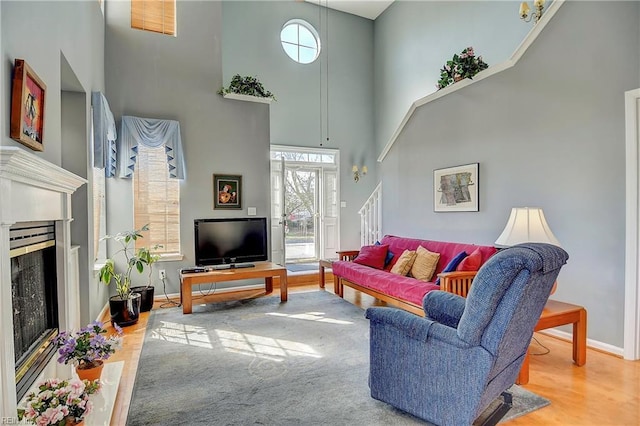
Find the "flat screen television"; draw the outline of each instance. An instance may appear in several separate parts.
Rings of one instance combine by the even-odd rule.
[[[232,218],[198,219],[194,220],[195,261],[197,266],[203,266],[227,264],[235,265],[250,262],[268,260],[267,227],[267,218],[251,218]]]

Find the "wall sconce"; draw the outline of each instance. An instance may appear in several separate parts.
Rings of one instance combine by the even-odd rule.
[[[357,165],[353,165],[352,169],[354,181],[357,183],[360,180],[361,176],[365,176],[367,174],[368,170],[367,166],[363,166],[359,169]]]
[[[542,15],[544,7],[545,0],[534,0],[533,5],[534,5],[535,11],[531,14],[529,14],[530,8],[527,2],[522,2],[520,6],[519,12],[520,18],[526,22],[530,22],[533,18],[534,24],[538,22]]]

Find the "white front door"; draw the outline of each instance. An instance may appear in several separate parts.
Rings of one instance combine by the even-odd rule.
[[[272,145],[271,152],[272,165],[271,178],[272,218],[272,259],[283,259],[283,262],[307,262],[316,261],[321,258],[336,258],[336,252],[340,250],[339,165],[339,151],[331,149],[318,149],[302,147],[280,146]],[[276,241],[276,233],[281,233],[286,236],[283,241]],[[276,226],[282,226],[281,221],[286,225],[281,228]]]
[[[286,257],[285,233],[286,225],[286,218],[284,212],[284,200],[285,194],[284,187],[285,175],[284,158],[271,161],[271,255],[271,261],[280,265],[284,265]]]

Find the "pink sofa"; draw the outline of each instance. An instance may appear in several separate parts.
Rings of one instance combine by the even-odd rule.
[[[461,281],[472,280],[475,275],[476,271],[465,271],[441,273],[453,258],[464,250],[468,255],[478,249],[482,255],[480,266],[497,251],[494,247],[469,244],[424,240],[387,235],[379,242],[383,245],[388,245],[388,250],[395,256],[384,269],[377,269],[350,261],[342,260],[334,261],[332,267],[334,282],[338,295],[343,296],[343,289],[345,285],[373,296],[390,304],[404,309],[414,313],[423,315],[422,304],[422,299],[429,291],[441,289],[454,290]],[[441,255],[431,282],[420,281],[414,278],[390,273],[391,269],[404,250],[416,250],[418,246],[422,246],[428,250]],[[339,252],[341,259],[352,259],[356,257],[358,251]],[[434,284],[439,274],[441,279],[440,285]]]

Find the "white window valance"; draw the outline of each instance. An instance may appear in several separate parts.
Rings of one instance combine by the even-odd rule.
[[[185,168],[183,152],[181,143],[180,128],[179,122],[174,120],[168,120],[141,118],[130,116],[123,116],[118,147],[120,153],[119,176],[123,178],[132,178],[136,160],[138,143],[151,148],[164,145],[166,154],[169,174],[170,178],[185,179]]]
[[[92,96],[91,100],[92,106],[93,130],[93,137],[94,141],[93,150],[94,154],[93,161],[93,167],[105,170],[105,177],[114,177],[116,173],[116,145],[117,133],[115,121],[106,98],[101,92],[92,92]]]

